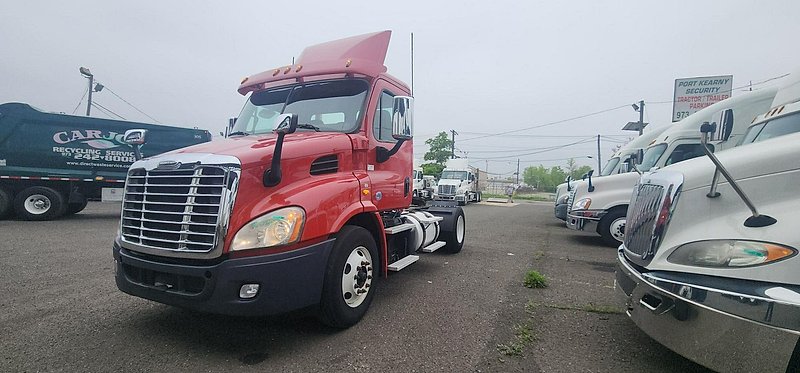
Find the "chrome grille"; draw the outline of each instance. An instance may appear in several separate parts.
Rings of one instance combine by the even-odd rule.
[[[438,188],[438,194],[443,195],[455,195],[456,190],[456,186],[454,185],[439,185]]]
[[[226,190],[230,189],[235,181],[232,173],[221,167],[215,166],[195,166],[195,167],[173,170],[166,170],[138,168],[130,170],[126,182],[121,223],[121,235],[123,241],[148,248],[193,253],[206,253],[214,249],[217,242],[217,229],[221,222],[220,218],[225,201]]]
[[[626,221],[624,244],[627,250],[635,254],[645,257],[647,253],[651,252],[656,249],[653,245],[656,241],[656,237],[654,234],[654,228],[661,210],[664,188],[659,185],[647,184],[639,185],[635,197],[635,201],[629,209]]]

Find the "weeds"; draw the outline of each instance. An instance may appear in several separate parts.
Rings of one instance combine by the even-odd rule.
[[[547,280],[545,276],[534,270],[529,270],[525,275],[524,281],[523,283],[525,287],[532,288],[543,288],[547,287]]]
[[[497,350],[502,354],[508,356],[521,356],[524,348],[535,340],[530,321],[523,324],[519,324],[514,327],[514,340],[507,344],[501,344],[497,345]]]

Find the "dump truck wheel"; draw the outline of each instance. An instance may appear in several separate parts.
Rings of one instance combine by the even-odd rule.
[[[9,216],[13,209],[13,196],[10,191],[4,188],[0,187],[0,219],[7,218],[5,217]]]
[[[49,220],[57,218],[64,214],[66,207],[65,198],[57,191],[48,187],[35,186],[27,188],[18,193],[14,202],[14,208],[18,216],[24,220],[37,221]]]
[[[85,208],[88,204],[88,199],[84,197],[81,202],[73,203],[69,203],[66,210],[66,215],[70,215],[78,213],[85,209]]]

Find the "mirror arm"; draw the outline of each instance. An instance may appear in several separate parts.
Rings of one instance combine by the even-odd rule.
[[[747,227],[762,227],[774,224],[777,220],[769,216],[759,214],[753,203],[741,189],[738,184],[714,154],[708,148],[708,139],[709,133],[714,132],[715,125],[705,122],[701,127],[701,142],[704,152],[716,167],[714,179],[718,179],[717,173],[721,173],[728,182],[731,187],[737,194],[751,212],[752,216],[748,217],[743,224]],[[715,185],[712,185],[712,191],[717,194]],[[708,195],[711,198],[717,197],[716,196]]]
[[[266,187],[270,187],[278,185],[280,182],[282,177],[280,164],[281,160],[282,147],[285,135],[284,133],[279,133],[277,138],[271,163],[271,167],[264,172],[262,179],[263,185]]]
[[[141,145],[131,145],[132,149],[133,148],[135,160],[137,161],[142,159],[143,157],[141,151]]]
[[[392,156],[398,152],[401,146],[406,140],[404,139],[399,139],[395,144],[391,150],[385,148],[380,146],[376,148],[376,159],[378,163],[383,163],[387,161]]]

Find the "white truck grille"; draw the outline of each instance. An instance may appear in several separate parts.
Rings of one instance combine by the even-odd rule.
[[[438,194],[442,195],[446,195],[450,196],[455,195],[456,190],[456,186],[454,185],[439,185],[438,188]]]
[[[656,235],[654,235],[654,230],[662,205],[664,188],[659,185],[645,184],[639,186],[638,192],[635,195],[635,200],[629,209],[626,222],[624,243],[627,250],[632,253],[645,257],[647,253],[656,249],[653,245],[656,241]]]

